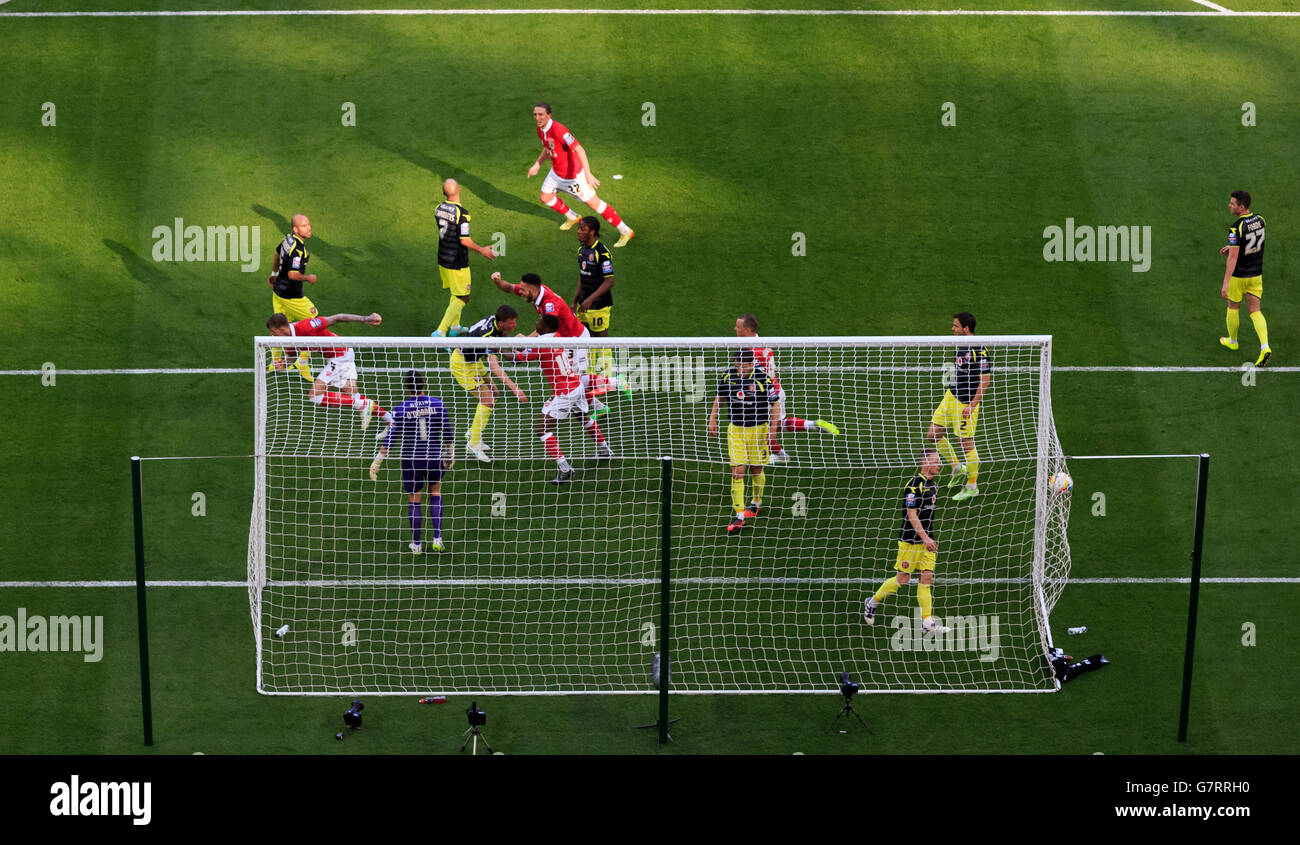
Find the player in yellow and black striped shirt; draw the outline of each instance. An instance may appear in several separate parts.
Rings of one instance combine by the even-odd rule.
[[[1239,305],[1244,300],[1261,344],[1261,350],[1256,362],[1257,368],[1266,366],[1271,355],[1265,318],[1260,310],[1260,300],[1262,296],[1262,269],[1266,230],[1264,218],[1250,210],[1251,196],[1248,192],[1238,190],[1230,194],[1229,211],[1238,218],[1229,229],[1228,244],[1221,248],[1220,254],[1228,256],[1220,296],[1228,301],[1227,320],[1228,336],[1220,338],[1220,344],[1231,350],[1238,350]]]
[[[459,335],[458,321],[465,305],[469,302],[471,284],[468,251],[472,249],[490,260],[495,260],[496,254],[492,247],[477,245],[470,236],[470,216],[460,204],[460,187],[456,180],[449,178],[443,182],[442,190],[446,199],[434,210],[439,233],[437,261],[443,288],[449,288],[451,293],[448,306],[438,326],[431,334],[434,338]]]
[[[973,345],[956,349],[952,381],[940,404],[933,413],[927,436],[954,472],[949,485],[965,487],[953,496],[954,501],[962,501],[978,495],[979,458],[974,439],[981,405],[991,380],[992,360],[986,346]],[[967,311],[953,314],[952,332],[956,337],[973,336],[976,318]],[[965,460],[959,460],[947,437],[948,430],[956,431]]]
[[[577,254],[580,274],[578,287],[574,295],[572,307],[578,320],[587,326],[593,338],[608,336],[613,300],[611,291],[614,284],[614,274],[611,252],[599,238],[600,219],[593,216],[586,216],[579,221],[577,230],[580,246]],[[592,372],[607,376],[613,376],[613,360],[611,348],[598,349]]]
[[[310,257],[306,242],[312,235],[311,222],[305,215],[295,213],[291,222],[292,230],[279,245],[273,256],[272,271],[267,280],[273,290],[272,313],[283,313],[291,323],[314,318],[319,316],[317,309],[309,298],[304,295],[303,286],[304,281],[314,285],[317,280],[316,274],[307,274],[306,270]],[[309,350],[301,350],[295,366],[306,381],[315,381],[309,363]],[[270,369],[279,369],[283,353],[281,348],[273,348]]]
[[[940,471],[940,459],[936,450],[927,448],[922,455],[920,469],[904,489],[901,505],[903,517],[899,535],[897,560],[894,566],[898,573],[883,583],[873,596],[866,598],[864,616],[866,623],[874,626],[876,610],[888,597],[910,582],[912,572],[919,572],[918,600],[921,610],[923,631],[947,634],[952,629],[942,625],[932,614],[933,608],[931,590],[937,556],[938,544],[932,534],[932,521],[937,502],[938,489],[933,477]]]
[[[728,448],[731,467],[731,488],[734,516],[727,529],[728,535],[736,535],[745,525],[746,518],[752,518],[760,512],[765,481],[764,469],[769,459],[769,432],[776,421],[778,393],[770,377],[756,365],[752,349],[741,349],[735,353],[735,365],[720,379],[708,424],[709,435],[718,434],[718,413],[723,401],[727,403],[729,420],[728,433]],[[747,467],[752,479],[752,495],[749,507],[745,506],[745,475]]]

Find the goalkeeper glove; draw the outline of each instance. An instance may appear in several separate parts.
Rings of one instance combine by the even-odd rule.
[[[383,455],[378,453],[369,468],[369,475],[372,481],[378,481],[378,472],[383,461]]]

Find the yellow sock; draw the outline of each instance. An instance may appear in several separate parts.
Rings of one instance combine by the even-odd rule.
[[[602,375],[608,377],[612,376],[614,372],[612,348],[601,348],[599,352],[597,360],[597,372]]]
[[[447,335],[452,326],[459,324],[459,319],[462,311],[466,303],[458,297],[451,296],[448,306],[437,329]]]
[[[918,600],[921,610],[923,620],[932,615],[932,597],[930,585],[923,583],[918,583]]]
[[[738,478],[733,477],[731,483],[731,493],[734,512],[738,515],[743,513],[745,509],[745,501],[744,499],[745,487],[744,477]]]
[[[968,483],[973,484],[977,482],[979,464],[978,451],[973,446],[971,450],[965,453],[967,472],[967,479]]]
[[[477,407],[475,413],[472,423],[467,435],[467,441],[472,444],[480,444],[482,441],[482,435],[492,411],[491,408],[480,403]]]
[[[760,472],[756,475],[751,476],[752,488],[752,501],[761,505],[765,482],[765,473]]]
[[[895,575],[883,583],[876,592],[873,597],[876,604],[883,602],[885,598],[893,594],[899,590],[901,585],[899,583]]]
[[[1268,341],[1267,326],[1264,316],[1260,310],[1250,314],[1251,320],[1254,326],[1262,347],[1269,347]]]
[[[301,377],[308,381],[314,381],[314,376],[311,370],[310,363],[310,352],[303,351],[299,353],[295,366],[298,370]]]
[[[941,437],[936,444],[937,450],[944,461],[950,466],[954,466],[959,463],[956,452],[946,437]]]
[[[1236,342],[1238,333],[1239,321],[1239,309],[1233,308],[1227,309],[1227,325],[1228,337],[1230,341]]]

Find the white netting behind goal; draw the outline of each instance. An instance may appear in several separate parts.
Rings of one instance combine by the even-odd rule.
[[[580,419],[554,422],[556,440],[576,474],[556,486],[557,467],[538,436],[538,417],[552,390],[536,364],[509,361],[530,339],[493,340],[507,372],[530,397],[524,405],[500,387],[482,439],[492,447],[488,464],[467,453],[464,440],[479,401],[448,370],[450,348],[481,349],[485,341],[351,337],[341,341],[261,337],[256,341],[257,481],[249,547],[249,591],[257,645],[259,691],[280,694],[652,692],[650,665],[659,644],[663,458],[671,457],[671,689],[676,692],[832,691],[847,670],[870,691],[1042,691],[1056,688],[1044,657],[1050,612],[1068,576],[1068,497],[1051,494],[1046,479],[1066,467],[1050,415],[1050,338],[617,339],[547,342],[567,348],[612,348],[614,369],[626,383],[598,396],[610,407],[598,424],[615,457],[603,460]],[[958,347],[986,347],[993,365],[977,425],[978,496],[954,502],[948,466],[942,468],[932,532],[938,544],[932,611],[952,631],[922,634],[915,579],[882,604],[873,627],[863,623],[863,601],[895,572],[905,486],[917,471],[932,416],[950,381]],[[456,465],[442,477],[441,552],[429,551],[433,517],[427,491],[420,506],[422,553],[412,554],[413,526],[398,444],[371,481],[379,418],[363,433],[360,409],[310,402],[311,384],[294,372],[267,372],[272,347],[351,347],[360,372],[356,391],[389,410],[404,400],[403,375],[417,370],[453,420]],[[738,349],[771,346],[785,397],[781,420],[793,420],[775,434],[790,460],[764,468],[761,510],[735,535],[725,531],[733,515],[727,408],[720,409],[718,436],[707,428],[719,381]],[[838,436],[814,424],[820,418],[838,427]],[[753,497],[753,475],[746,474],[745,501]]]

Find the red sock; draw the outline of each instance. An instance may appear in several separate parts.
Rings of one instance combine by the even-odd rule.
[[[776,439],[770,439],[769,443],[770,451],[776,453],[783,451],[781,446]]]
[[[600,212],[603,218],[613,226],[617,227],[623,222],[617,212],[610,206],[606,205],[603,211]]]
[[[550,208],[567,217],[570,211],[569,207],[557,196],[554,200],[547,204]]]
[[[593,420],[588,420],[586,427],[589,435],[599,444],[605,442],[605,439],[598,424]]]
[[[808,424],[806,420],[796,417],[786,417],[782,424],[783,431],[802,431],[807,430]]]
[[[613,385],[611,381],[605,377],[592,374],[590,378],[586,395],[589,402],[595,397],[607,393]]]
[[[563,458],[563,454],[558,443],[558,438],[551,434],[549,434],[542,439],[549,456],[557,462]]]
[[[344,407],[350,408],[353,407],[353,397],[346,394],[335,392],[326,392],[321,397],[320,404],[325,406]]]
[[[372,416],[383,417],[387,412],[380,406],[376,403],[372,411]]]

